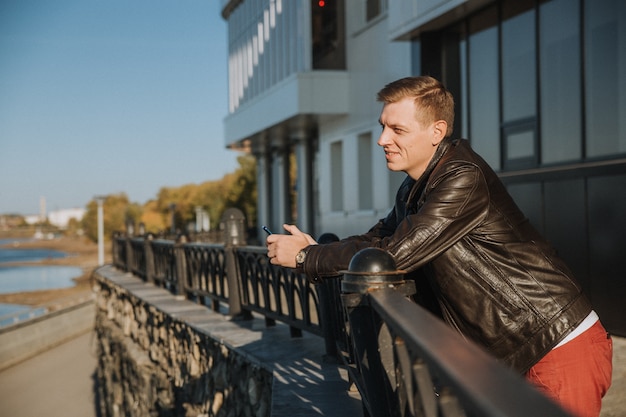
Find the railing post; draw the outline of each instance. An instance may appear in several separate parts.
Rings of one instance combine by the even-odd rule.
[[[237,263],[236,252],[236,247],[245,245],[244,222],[245,218],[243,214],[239,209],[233,208],[229,208],[224,213],[221,220],[224,227],[224,239],[225,271],[228,288],[229,314],[233,320],[241,320],[251,318],[251,312],[242,309],[240,284],[241,280]]]
[[[339,278],[328,278],[317,286],[319,295],[320,313],[320,322],[325,343],[325,360],[335,362],[340,358],[337,346],[337,336],[339,333],[339,327],[345,327],[342,318],[332,312],[336,311],[335,305],[340,303],[339,294]],[[318,239],[319,244],[331,243],[339,240],[338,236],[332,233],[323,233]],[[341,324],[338,320],[342,320]]]
[[[184,244],[187,243],[187,239],[185,235],[181,235],[176,242],[174,246],[174,253],[176,265],[177,284],[176,293],[178,295],[186,295],[186,283],[187,269]]]
[[[153,238],[151,234],[149,234],[144,236],[146,271],[146,281],[150,283],[155,283],[155,273],[154,256],[152,244],[152,240]]]
[[[393,288],[401,290],[408,296],[415,292],[414,281],[404,281],[404,271],[396,269],[395,260],[386,252],[377,248],[366,248],[354,255],[350,262],[348,271],[343,271],[344,277],[342,284],[342,300],[347,312],[357,367],[360,374],[355,381],[361,393],[364,406],[371,417],[394,416],[401,416],[396,389],[393,344],[389,331],[384,323],[371,307],[369,303],[368,293],[374,290]]]
[[[126,255],[125,264],[125,268],[126,272],[133,272],[134,260],[132,245],[132,236],[126,235],[125,239]]]

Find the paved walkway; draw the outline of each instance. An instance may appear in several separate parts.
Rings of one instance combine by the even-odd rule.
[[[618,337],[614,337],[613,374],[612,385],[607,394],[603,400],[603,405],[601,417],[626,417],[626,338]]]
[[[80,336],[10,368],[0,372],[0,416],[11,417],[34,417],[38,416],[57,417],[96,417],[94,394],[94,374],[97,362],[94,352],[93,331]]]
[[[94,353],[93,333],[89,332],[69,341],[33,358],[0,372],[0,415],[9,417],[31,417],[36,416],[59,417],[96,417],[94,402],[94,374],[96,366],[96,359]],[[615,342],[613,384],[604,400],[601,417],[626,417],[626,338],[615,337]],[[338,413],[332,413],[332,407],[325,408],[319,415],[348,417],[362,414]]]

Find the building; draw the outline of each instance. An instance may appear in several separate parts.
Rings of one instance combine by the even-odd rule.
[[[386,83],[408,75],[429,74],[441,79],[457,98],[456,135],[469,138],[473,147],[495,168],[522,209],[536,226],[553,242],[578,276],[610,331],[626,336],[626,322],[620,308],[626,296],[626,182],[626,2],[614,0],[222,0],[222,14],[229,27],[229,114],[225,120],[226,146],[250,150],[258,160],[259,222],[279,231],[283,222],[293,222],[314,235],[332,231],[341,237],[362,232],[388,213],[402,175],[387,172],[381,151],[376,146],[381,105],[375,101],[376,92]]]
[[[62,229],[66,229],[72,219],[80,222],[84,216],[86,210],[82,208],[71,208],[65,209],[53,210],[46,214],[45,211],[41,214],[37,215],[28,215],[24,217],[25,222],[30,225],[36,225],[47,221],[51,225]]]
[[[83,218],[86,212],[86,210],[82,208],[72,208],[68,209],[62,209],[51,211],[48,215],[48,220],[50,224],[57,227],[61,229],[65,229],[68,227],[70,220],[74,219],[75,221],[80,222]]]

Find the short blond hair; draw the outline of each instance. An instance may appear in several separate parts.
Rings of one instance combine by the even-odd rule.
[[[454,109],[454,99],[452,95],[444,86],[441,82],[430,76],[416,76],[403,78],[392,82],[388,84],[379,91],[377,95],[377,100],[386,104],[393,103],[408,97],[414,97],[414,102],[416,109],[416,119],[421,123],[426,124],[440,120],[444,120],[447,124],[446,137],[452,135],[455,114]]]

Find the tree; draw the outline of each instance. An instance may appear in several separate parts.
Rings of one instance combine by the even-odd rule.
[[[157,233],[171,226],[172,209],[174,205],[174,228],[179,231],[185,231],[188,224],[195,224],[196,216],[196,208],[200,207],[208,212],[211,225],[219,225],[222,214],[227,208],[236,207],[243,211],[246,216],[249,225],[256,225],[257,205],[256,176],[256,162],[253,156],[245,155],[238,158],[240,167],[233,173],[226,174],[220,181],[209,181],[199,184],[188,184],[178,187],[164,187],[160,189],[156,199],[144,205],[143,219],[161,219],[153,221],[150,225],[145,221],[147,231]],[[157,224],[161,226],[161,230],[155,230],[150,227]]]
[[[178,232],[185,232],[189,224],[195,224],[198,206],[207,212],[213,229],[217,228],[225,210],[232,207],[240,209],[246,216],[248,227],[256,225],[257,205],[256,160],[250,155],[238,156],[239,167],[235,172],[227,174],[219,181],[209,181],[199,184],[188,184],[178,187],[162,187],[154,200],[150,200],[142,206],[130,202],[125,194],[107,196],[104,202],[104,212],[105,234],[110,234],[114,231],[124,231],[129,218],[137,228],[139,222],[143,224],[145,232],[157,234],[169,232],[174,218],[174,229]],[[97,240],[97,201],[90,201],[83,219],[83,227],[88,237]]]
[[[109,239],[111,234],[115,231],[125,231],[127,224],[132,224],[136,229],[137,223],[141,216],[143,208],[138,204],[129,202],[127,195],[122,193],[119,194],[109,195],[104,198],[103,205],[103,215],[104,233],[105,239]],[[82,221],[82,226],[87,237],[94,241],[98,240],[98,204],[96,200],[93,200],[88,203],[87,210]]]

